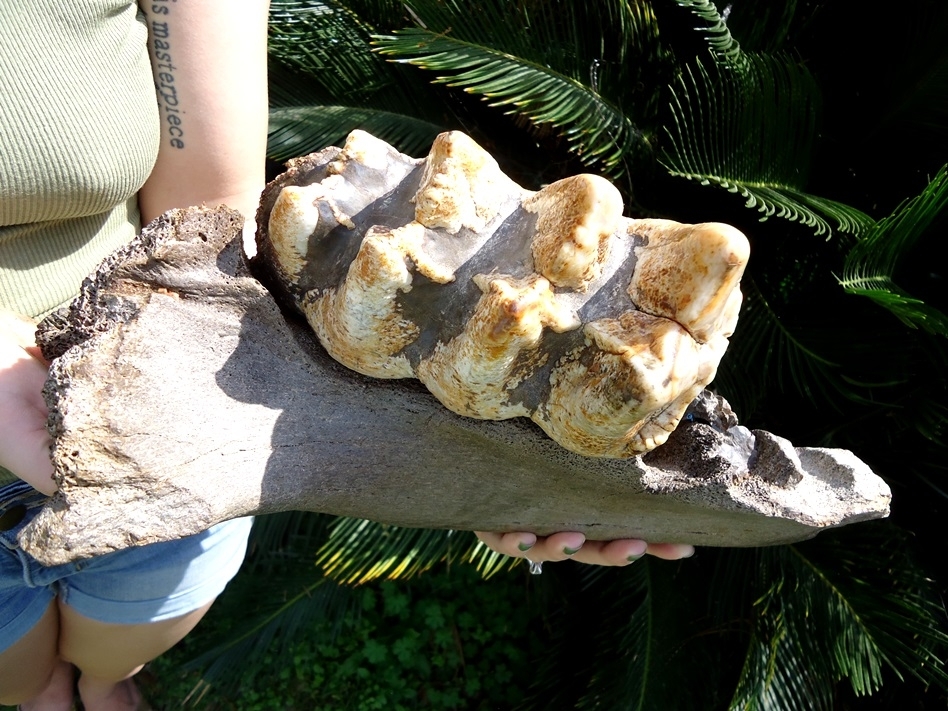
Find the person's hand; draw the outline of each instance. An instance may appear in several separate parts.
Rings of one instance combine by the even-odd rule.
[[[52,476],[53,468],[49,453],[51,440],[46,429],[47,411],[41,392],[47,376],[47,365],[34,341],[34,325],[28,320],[7,312],[0,312],[0,464],[43,493],[52,494],[57,488]]]
[[[520,557],[539,563],[549,561],[572,560],[593,565],[622,566],[627,565],[647,554],[666,560],[676,560],[694,555],[694,547],[686,544],[652,544],[636,539],[624,539],[609,541],[587,541],[581,532],[563,532],[544,537],[538,537],[530,532],[502,533],[475,532],[479,539],[494,551],[514,557]]]

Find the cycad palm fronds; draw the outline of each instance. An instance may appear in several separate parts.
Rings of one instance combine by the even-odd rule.
[[[748,69],[736,71],[729,67],[706,61],[686,67],[673,88],[670,123],[666,127],[669,144],[661,159],[672,175],[708,185],[716,185],[745,198],[745,205],[762,213],[761,222],[774,216],[814,228],[815,234],[830,236],[834,228],[857,235],[873,222],[869,217],[856,208],[804,192],[809,160],[813,152],[820,95],[812,77],[804,67],[789,60],[759,55],[745,55]]]
[[[304,72],[324,89],[326,94],[337,99],[348,98],[355,103],[376,92],[385,82],[388,75],[382,62],[371,51],[367,40],[373,28],[344,4],[332,1],[274,0],[270,8],[268,49],[270,56],[289,66]]]
[[[614,176],[621,175],[631,154],[649,149],[648,139],[621,110],[590,87],[553,69],[492,48],[463,41],[421,28],[408,28],[391,35],[375,37],[380,53],[405,63],[439,73],[434,82],[460,88],[469,93],[481,96],[493,107],[511,107],[508,112],[526,117],[536,125],[550,125],[561,130],[579,157],[588,164],[600,166]]]
[[[372,51],[369,38],[375,27],[355,9],[370,12],[375,20],[395,14],[389,3],[344,3],[333,0],[275,0],[271,5],[269,28],[269,53],[276,64],[271,71],[270,99],[271,103],[268,157],[280,161],[309,153],[329,145],[340,145],[349,132],[357,128],[367,131],[409,153],[425,151],[435,136],[445,128],[436,106],[425,110],[432,102],[419,100],[419,84],[399,75],[399,71]]]
[[[339,518],[332,523],[329,538],[316,554],[316,564],[329,577],[342,584],[357,585],[380,579],[404,579],[420,574],[443,562],[458,562],[473,563],[484,578],[522,563],[521,559],[511,558],[495,553],[487,548],[470,533],[447,530],[430,530],[403,528],[355,518]]]
[[[723,669],[733,667],[721,630],[709,628],[705,608],[708,582],[693,562],[669,562],[647,558],[621,569],[582,568],[569,564],[550,566],[537,586],[536,597],[547,609],[547,624],[550,630],[543,655],[535,657],[535,680],[529,700],[518,711],[557,709],[596,709],[702,711],[721,707],[719,702],[731,692],[720,684]]]
[[[538,679],[560,679],[561,683],[536,685],[525,708],[530,710],[575,708],[642,709],[641,701],[649,698],[649,684],[655,660],[655,645],[662,637],[654,606],[662,602],[651,590],[651,563],[642,562],[622,571],[597,571],[579,574],[584,583],[580,591],[570,588],[571,598],[561,599],[557,590],[543,586],[555,601],[550,616],[551,637],[544,655],[535,661]],[[597,605],[594,609],[587,606],[585,594],[593,593]],[[583,640],[584,651],[580,656],[575,653],[578,638]],[[559,577],[559,568],[552,575]]]
[[[770,0],[746,0],[739,4],[729,3],[721,10],[710,0],[675,0],[679,6],[689,10],[704,25],[694,28],[705,36],[706,41],[716,56],[718,62],[735,68],[746,67],[746,57],[740,55],[744,52],[775,52],[782,48],[791,29],[796,24],[800,9],[798,0],[786,0],[780,3],[774,3]]]
[[[930,333],[948,336],[948,315],[914,297],[896,284],[893,277],[900,260],[939,216],[944,215],[948,200],[948,166],[942,168],[921,194],[897,208],[893,214],[877,223],[863,238],[853,246],[846,258],[841,284],[847,293],[865,296],[892,313],[910,328],[921,328]]]
[[[737,329],[715,379],[715,386],[729,401],[742,418],[750,417],[756,403],[767,389],[774,386],[781,392],[793,390],[801,393],[812,403],[833,403],[836,396],[841,394],[853,399],[859,399],[856,391],[845,388],[845,384],[838,376],[840,366],[803,340],[813,330],[801,329],[781,318],[750,274],[745,276],[742,282],[744,301]]]
[[[759,627],[752,636],[739,680],[729,707],[733,711],[751,711],[777,709],[784,711],[831,711],[832,685],[831,679],[815,674],[804,654],[804,650],[795,647],[789,638],[785,620],[779,617],[760,622]]]
[[[760,550],[760,579],[764,592],[755,604],[754,636],[748,650],[748,662],[731,706],[742,709],[771,708],[830,709],[829,688],[838,680],[847,680],[857,696],[872,694],[882,686],[884,667],[901,679],[910,676],[945,689],[948,684],[944,656],[948,648],[948,636],[944,631],[944,610],[938,602],[932,585],[905,556],[906,536],[891,525],[866,525],[857,537],[848,532],[826,537],[815,543]]]
[[[609,580],[596,581],[608,604],[596,612],[605,617],[594,638],[595,648],[589,655],[589,679],[575,707],[582,710],[603,709],[626,709],[633,711],[667,708],[684,709],[707,707],[711,695],[706,688],[696,695],[697,687],[685,688],[677,682],[690,674],[699,656],[694,649],[685,647],[691,615],[681,614],[688,602],[676,577],[678,565],[645,560]]]
[[[651,684],[655,679],[653,664],[665,662],[657,645],[667,630],[662,630],[657,607],[661,602],[652,589],[654,568],[648,563],[631,569],[620,587],[615,583],[606,586],[615,591],[621,590],[620,603],[599,612],[613,618],[598,630],[599,653],[591,653],[589,676],[586,688],[576,704],[576,709],[621,708],[640,710],[662,707],[648,704],[656,698]]]
[[[347,135],[354,129],[361,129],[397,147],[402,152],[413,155],[424,155],[437,135],[444,127],[408,115],[371,108],[321,104],[320,105],[273,107],[269,113],[268,158],[281,161],[307,154],[329,145],[342,145]]]
[[[726,19],[711,0],[675,0],[679,5],[688,9],[707,26],[699,29],[705,36],[714,57],[718,63],[737,71],[744,72],[750,69],[749,60],[727,26]]]

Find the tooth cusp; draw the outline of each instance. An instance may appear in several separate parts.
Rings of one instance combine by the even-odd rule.
[[[584,290],[600,275],[607,240],[618,228],[622,215],[623,206],[621,196],[616,188],[605,179],[592,175],[578,175],[555,182],[524,200],[524,209],[536,214],[536,233],[532,242],[532,253],[537,271],[559,287]]]

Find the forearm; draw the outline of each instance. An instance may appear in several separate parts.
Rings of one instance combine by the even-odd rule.
[[[238,4],[221,0],[142,0],[141,6],[147,17],[149,41],[161,119],[161,142],[157,164],[138,197],[144,223],[169,209],[204,204],[209,206],[227,204],[252,220],[264,181],[267,124],[266,23],[268,4],[265,0],[247,0]]]

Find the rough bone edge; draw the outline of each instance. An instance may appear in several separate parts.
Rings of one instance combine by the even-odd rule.
[[[760,546],[808,539],[824,529],[888,515],[888,487],[851,453],[841,450],[794,448],[783,439],[742,429],[722,399],[703,394],[666,444],[645,456],[622,460],[583,457],[561,449],[528,420],[482,421],[453,415],[413,381],[370,380],[343,368],[324,353],[307,328],[281,313],[271,295],[248,273],[240,245],[240,216],[226,208],[171,211],[151,224],[136,242],[105,262],[72,305],[43,322],[39,336],[46,355],[55,358],[46,390],[59,492],[20,536],[22,546],[44,564],[53,565],[142,544],[186,536],[233,517],[297,509],[368,518],[401,526],[484,530],[581,531],[594,540],[628,537],[716,546]]]

